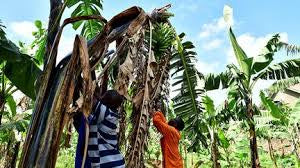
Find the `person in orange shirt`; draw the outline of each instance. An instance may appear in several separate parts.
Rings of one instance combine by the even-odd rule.
[[[163,157],[163,168],[183,168],[183,161],[181,155],[180,157],[179,149],[180,131],[184,130],[184,124],[183,120],[179,117],[172,119],[168,122],[167,123],[166,119],[161,111],[162,110],[156,110],[158,111],[152,113],[153,117],[153,124],[162,135],[161,141],[161,145]]]

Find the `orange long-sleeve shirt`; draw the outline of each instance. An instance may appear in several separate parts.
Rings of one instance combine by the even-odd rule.
[[[164,116],[161,112],[155,112],[153,116],[153,123],[154,125],[163,136],[161,139],[161,145],[163,156],[163,168],[183,168],[183,161],[180,155],[178,147],[179,147],[180,134],[178,130],[175,128],[169,125],[168,124]]]

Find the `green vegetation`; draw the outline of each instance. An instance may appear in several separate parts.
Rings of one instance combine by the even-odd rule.
[[[126,158],[127,167],[160,167],[162,159],[160,145],[160,136],[152,125],[149,113],[156,106],[162,104],[164,114],[168,119],[178,115],[184,119],[186,127],[182,134],[180,149],[185,167],[229,167],[300,167],[300,100],[293,106],[276,102],[271,95],[300,83],[300,57],[280,62],[276,61],[274,56],[279,51],[284,49],[296,56],[299,52],[299,47],[282,42],[276,33],[266,44],[262,54],[250,58],[239,44],[231,27],[228,28],[229,38],[238,64],[229,64],[223,73],[204,75],[196,69],[197,57],[193,43],[185,40],[185,33],[178,34],[168,19],[174,15],[167,12],[168,6],[158,9],[147,15],[139,8],[131,8],[106,23],[104,19],[89,18],[90,15],[101,15],[102,0],[68,0],[58,2],[51,10],[59,14],[51,16],[47,30],[38,19],[35,23],[37,31],[32,33],[34,39],[29,45],[19,42],[18,46],[7,38],[4,25],[0,21],[0,165],[4,167],[14,167],[19,163],[20,167],[31,167],[35,164],[39,166],[65,168],[74,167],[75,152],[78,135],[72,125],[72,114],[78,112],[89,112],[93,80],[102,92],[110,88],[114,88],[127,97],[132,97],[125,102],[120,110],[120,119],[119,146]],[[60,21],[66,7],[70,8],[74,7],[71,17],[65,24],[72,23],[75,30],[80,29],[83,39],[77,35],[72,56],[65,58],[59,67],[55,67],[58,44],[61,32]],[[261,107],[253,103],[253,89],[259,80],[274,80],[274,84],[267,90],[260,90]],[[208,91],[228,89],[227,101],[216,107],[213,99],[208,96]],[[108,45],[117,40],[116,54],[110,55],[108,51]],[[175,88],[176,97],[170,98],[170,84]],[[81,95],[86,99],[81,107],[77,101]],[[90,40],[87,47],[84,38]],[[16,95],[23,95],[20,100]],[[35,54],[29,54],[32,49]],[[46,151],[42,153],[40,148]]]

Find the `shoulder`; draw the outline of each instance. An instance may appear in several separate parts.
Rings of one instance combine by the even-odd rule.
[[[169,126],[170,128],[170,132],[171,134],[179,139],[180,139],[181,136],[179,131],[174,127],[173,126]]]

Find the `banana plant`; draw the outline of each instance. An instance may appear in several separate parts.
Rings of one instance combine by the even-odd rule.
[[[277,160],[272,142],[272,138],[279,138],[275,132],[282,126],[284,122],[277,122],[281,119],[286,122],[286,119],[284,114],[282,113],[280,108],[276,106],[274,102],[261,91],[260,94],[261,101],[264,107],[264,108],[260,110],[260,116],[255,117],[256,124],[258,129],[257,136],[266,140],[267,140],[268,148],[269,155],[274,167],[278,168],[278,165]]]
[[[255,57],[248,57],[247,55],[239,45],[231,28],[229,30],[229,35],[235,56],[238,63],[237,65],[232,64],[227,66],[227,70],[224,72],[217,75],[211,74],[204,77],[205,81],[205,90],[212,90],[217,89],[221,86],[224,88],[230,88],[229,97],[229,107],[236,112],[239,118],[246,121],[249,127],[250,140],[251,160],[252,167],[260,167],[259,158],[257,148],[256,133],[255,124],[253,116],[258,113],[257,107],[252,102],[252,92],[255,85],[258,80],[281,80],[296,77],[300,75],[300,59],[293,59],[278,63],[272,64],[274,59],[273,58],[274,54],[279,50],[282,45],[280,41],[280,36],[277,34],[272,37],[267,43],[263,51],[263,53]]]
[[[281,42],[280,45],[280,49],[284,49],[286,51],[287,55],[296,55],[300,53],[300,47],[299,45],[289,44],[285,42]]]
[[[100,12],[103,8],[102,4],[103,2],[103,0],[66,0],[65,2],[68,8],[70,8],[74,6],[76,6],[76,7],[73,12],[72,11],[71,17],[85,16],[94,15],[101,15]],[[75,22],[73,25],[73,27],[76,31],[82,24],[81,35],[85,37],[89,40],[96,36],[102,29],[105,23],[93,20],[86,20],[88,21],[83,21]]]
[[[17,155],[20,147],[20,141],[16,140],[14,131],[21,134],[25,132],[30,119],[30,115],[25,113],[19,114],[17,112],[17,106],[15,101],[13,95],[17,90],[7,78],[2,70],[5,66],[5,62],[0,63],[0,79],[1,83],[0,88],[0,144],[5,145],[7,150],[6,154],[3,156],[5,161],[4,163],[5,167],[15,167]]]
[[[34,59],[27,55],[21,53],[18,47],[5,36],[4,26],[0,25],[0,78],[1,82],[0,93],[0,107],[1,111],[0,118],[0,126],[1,124],[1,120],[4,112],[5,104],[8,104],[13,114],[17,113],[16,112],[15,104],[13,99],[12,94],[18,90],[18,89],[28,96],[34,99],[35,97],[35,83],[38,75],[40,74],[41,70],[39,69],[34,61]]]
[[[300,83],[300,77],[297,76],[297,77],[290,78],[284,79],[279,80],[275,82],[268,88],[266,90],[268,94],[268,95],[272,95],[279,92],[279,91],[283,91],[287,88],[289,88],[289,87],[297,84]]]
[[[222,129],[222,123],[228,123],[228,122],[230,118],[226,117],[226,112],[227,110],[223,108],[219,109],[215,108],[213,100],[208,96],[204,96],[203,99],[203,104],[204,108],[203,117],[205,121],[205,123],[209,131],[210,142],[211,148],[211,158],[213,162],[213,167],[215,168],[219,168],[221,167],[220,162],[220,158],[219,145],[226,149],[230,146],[229,142],[224,133]]]
[[[31,44],[30,47],[31,49],[35,49],[36,47],[36,51],[34,55],[33,56],[35,59],[37,63],[37,65],[41,66],[44,62],[43,61],[45,60],[43,60],[46,50],[46,44],[47,36],[47,32],[42,23],[40,20],[36,20],[35,23],[35,25],[37,29],[37,31],[36,31],[31,34],[33,35],[35,39],[34,40]]]
[[[12,96],[13,93],[17,91],[11,83],[4,74],[3,70],[5,63],[1,63],[3,64],[0,64],[0,78],[1,82],[0,89],[0,127],[2,124],[2,118],[4,114],[5,116],[5,105],[8,105],[11,110],[11,111],[14,115],[16,112],[16,104]]]
[[[0,140],[1,144],[6,144],[8,150],[7,151],[5,156],[5,167],[15,167],[17,159],[18,152],[20,148],[20,141],[17,141],[14,132],[21,133],[21,134],[25,132],[29,122],[30,118],[30,113],[23,113],[21,114],[17,113],[17,106],[15,101],[12,95],[19,89],[24,93],[32,98],[36,97],[35,96],[35,86],[34,88],[35,81],[40,71],[36,64],[36,62],[29,56],[21,53],[19,49],[16,45],[6,38],[4,28],[6,28],[0,24],[0,82],[1,80],[0,89]]]
[[[36,94],[35,90],[36,86],[36,81],[41,72],[39,68],[36,63],[36,60],[28,55],[21,53],[18,47],[11,41],[4,36],[6,35],[2,33],[3,35],[0,39],[0,63],[3,63],[1,71],[5,76],[7,78],[11,81],[12,85],[16,86],[17,88],[30,98],[35,99]]]
[[[282,109],[282,105],[278,105],[273,102],[270,98],[265,96],[264,92],[260,92],[260,99],[261,97],[263,107],[264,107],[269,115],[269,121],[265,122],[262,123],[267,124],[265,123],[270,124],[268,122],[272,121],[272,123],[277,122],[282,127],[283,127],[284,132],[282,134],[289,137],[291,140],[293,147],[293,152],[297,161],[296,164],[299,165],[300,161],[299,144],[299,140],[298,138],[299,132],[297,124],[298,124],[300,119],[299,114],[300,103],[299,99],[293,108],[287,110],[283,108]],[[270,156],[273,161],[275,167],[277,167],[276,162],[274,155],[270,151]],[[270,144],[268,148],[272,148],[272,144],[270,147]],[[269,145],[271,140],[269,140],[268,138]],[[261,124],[261,120],[259,120],[260,122]]]

